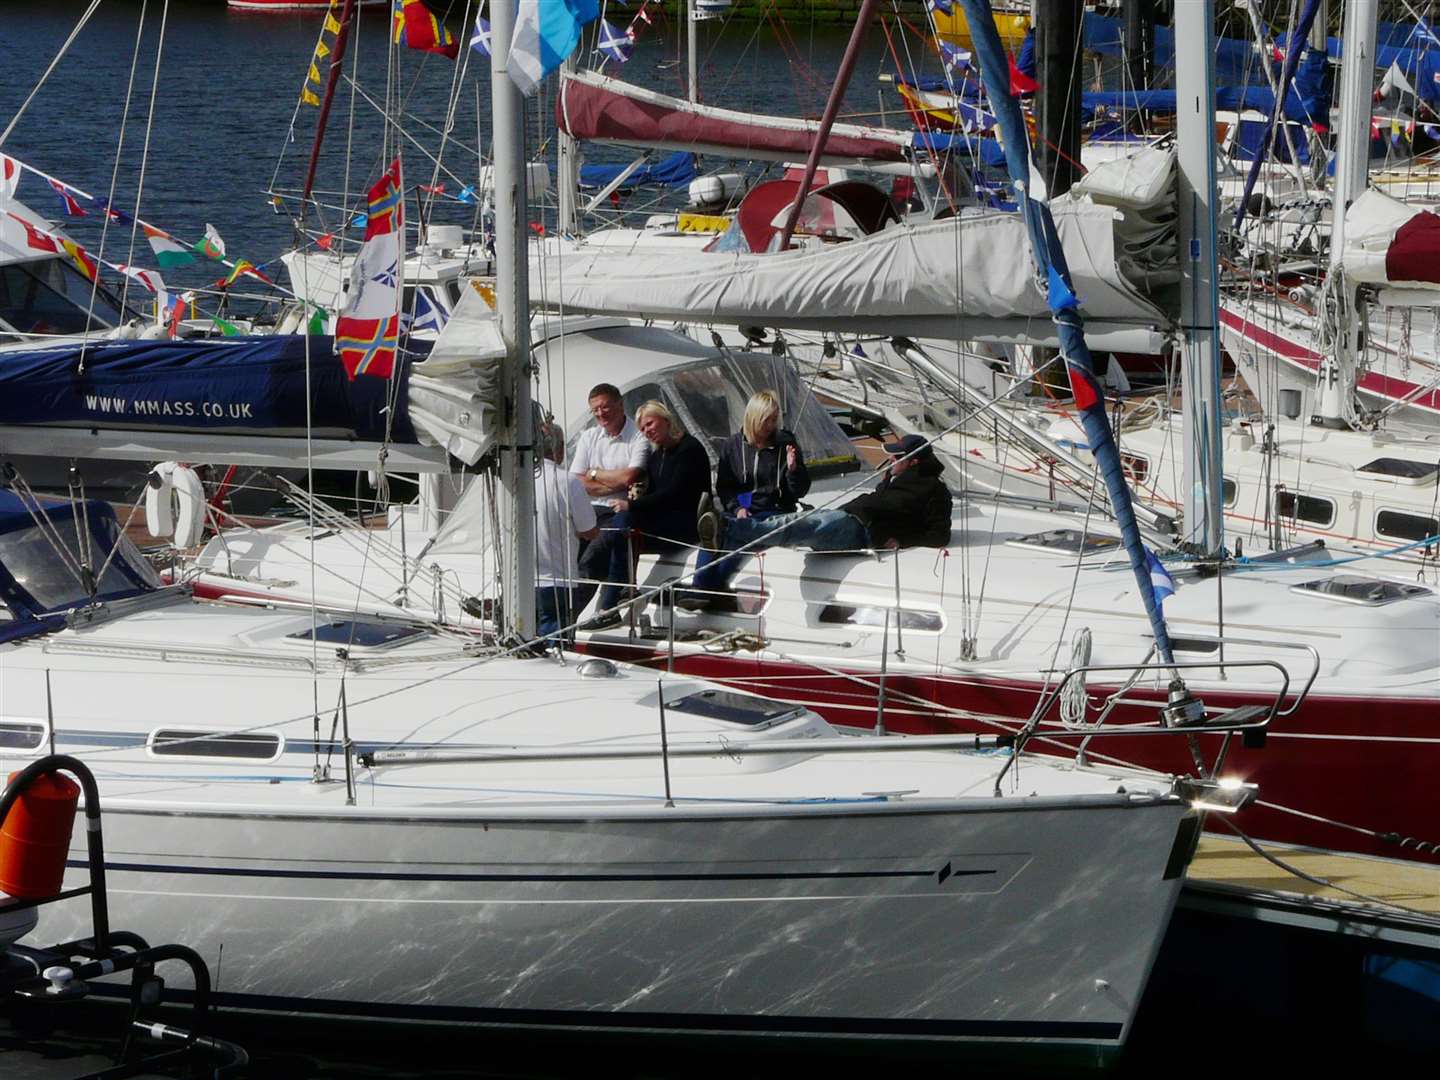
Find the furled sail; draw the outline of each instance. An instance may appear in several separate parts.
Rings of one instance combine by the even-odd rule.
[[[580,140],[772,161],[805,160],[820,126],[817,121],[752,114],[694,103],[650,91],[590,71],[563,75],[556,105],[556,121],[562,131]],[[835,123],[820,163],[834,166],[859,160],[895,162],[905,159],[914,141],[913,132]]]
[[[960,216],[920,225],[895,225],[861,239],[777,253],[608,251],[577,245],[564,251],[564,273],[546,275],[544,295],[537,292],[533,302],[575,313],[621,314],[664,320],[957,339],[1053,343],[1058,340],[1043,290],[1026,250],[1026,226],[1016,214],[968,209]],[[1127,281],[1116,265],[1116,208],[1077,200],[1057,214],[1057,222],[1092,337],[1119,351],[1155,351],[1168,316]]]

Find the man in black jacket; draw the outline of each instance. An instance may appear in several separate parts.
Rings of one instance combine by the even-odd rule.
[[[876,492],[858,497],[840,508],[867,528],[872,546],[892,549],[913,546],[944,547],[949,541],[951,531],[952,495],[941,479],[943,468],[928,442],[920,435],[911,434],[883,447],[892,460]]]
[[[840,551],[917,546],[942,547],[948,544],[951,530],[952,496],[941,479],[943,469],[927,440],[918,435],[908,435],[883,447],[891,459],[878,490],[850,501],[841,508],[775,516],[760,520],[725,520],[711,510],[701,514],[697,525],[702,546],[734,550],[763,539],[767,546],[802,547],[817,551]]]

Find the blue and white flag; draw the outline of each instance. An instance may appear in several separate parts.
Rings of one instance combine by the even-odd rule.
[[[944,41],[939,41],[939,47],[946,71],[951,72],[958,70],[965,70],[969,68],[972,60],[972,53]]]
[[[470,47],[487,57],[491,57],[491,29],[489,21],[477,13],[475,31],[470,40]]]
[[[507,65],[508,75],[526,97],[532,95],[542,80],[559,67],[575,48],[579,40],[582,27],[599,16],[600,0],[520,0]]]
[[[608,57],[624,64],[631,58],[635,42],[629,31],[620,31],[606,20],[601,19],[599,36],[597,44],[598,49]]]
[[[421,291],[417,291],[414,296],[415,306],[413,316],[408,313],[402,314],[402,325],[413,333],[419,331],[433,331],[439,333],[447,319],[437,306]]]
[[[931,13],[938,12],[948,15],[952,13],[953,7],[953,0],[926,0],[926,10]]]
[[[1147,548],[1145,549],[1146,563],[1150,577],[1150,585],[1157,606],[1161,604],[1164,599],[1175,594],[1175,583],[1172,576],[1154,553]]]

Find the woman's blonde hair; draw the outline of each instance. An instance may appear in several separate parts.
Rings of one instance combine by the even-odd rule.
[[[683,426],[668,407],[659,400],[652,399],[646,401],[636,410],[635,419],[637,426],[640,420],[650,415],[656,416],[669,424],[671,432],[673,438],[678,439],[684,436],[685,432]]]
[[[759,433],[761,425],[773,415],[777,431],[781,424],[781,410],[778,398],[774,392],[768,389],[761,389],[750,397],[744,412],[742,424],[742,431],[745,438],[752,446],[759,446],[760,438]]]

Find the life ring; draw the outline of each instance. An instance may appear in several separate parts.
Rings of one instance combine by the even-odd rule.
[[[171,537],[172,545],[178,548],[190,548],[201,540],[206,522],[206,502],[202,483],[192,468],[173,462],[164,462],[152,469],[147,481],[145,505],[147,531],[154,537]]]

